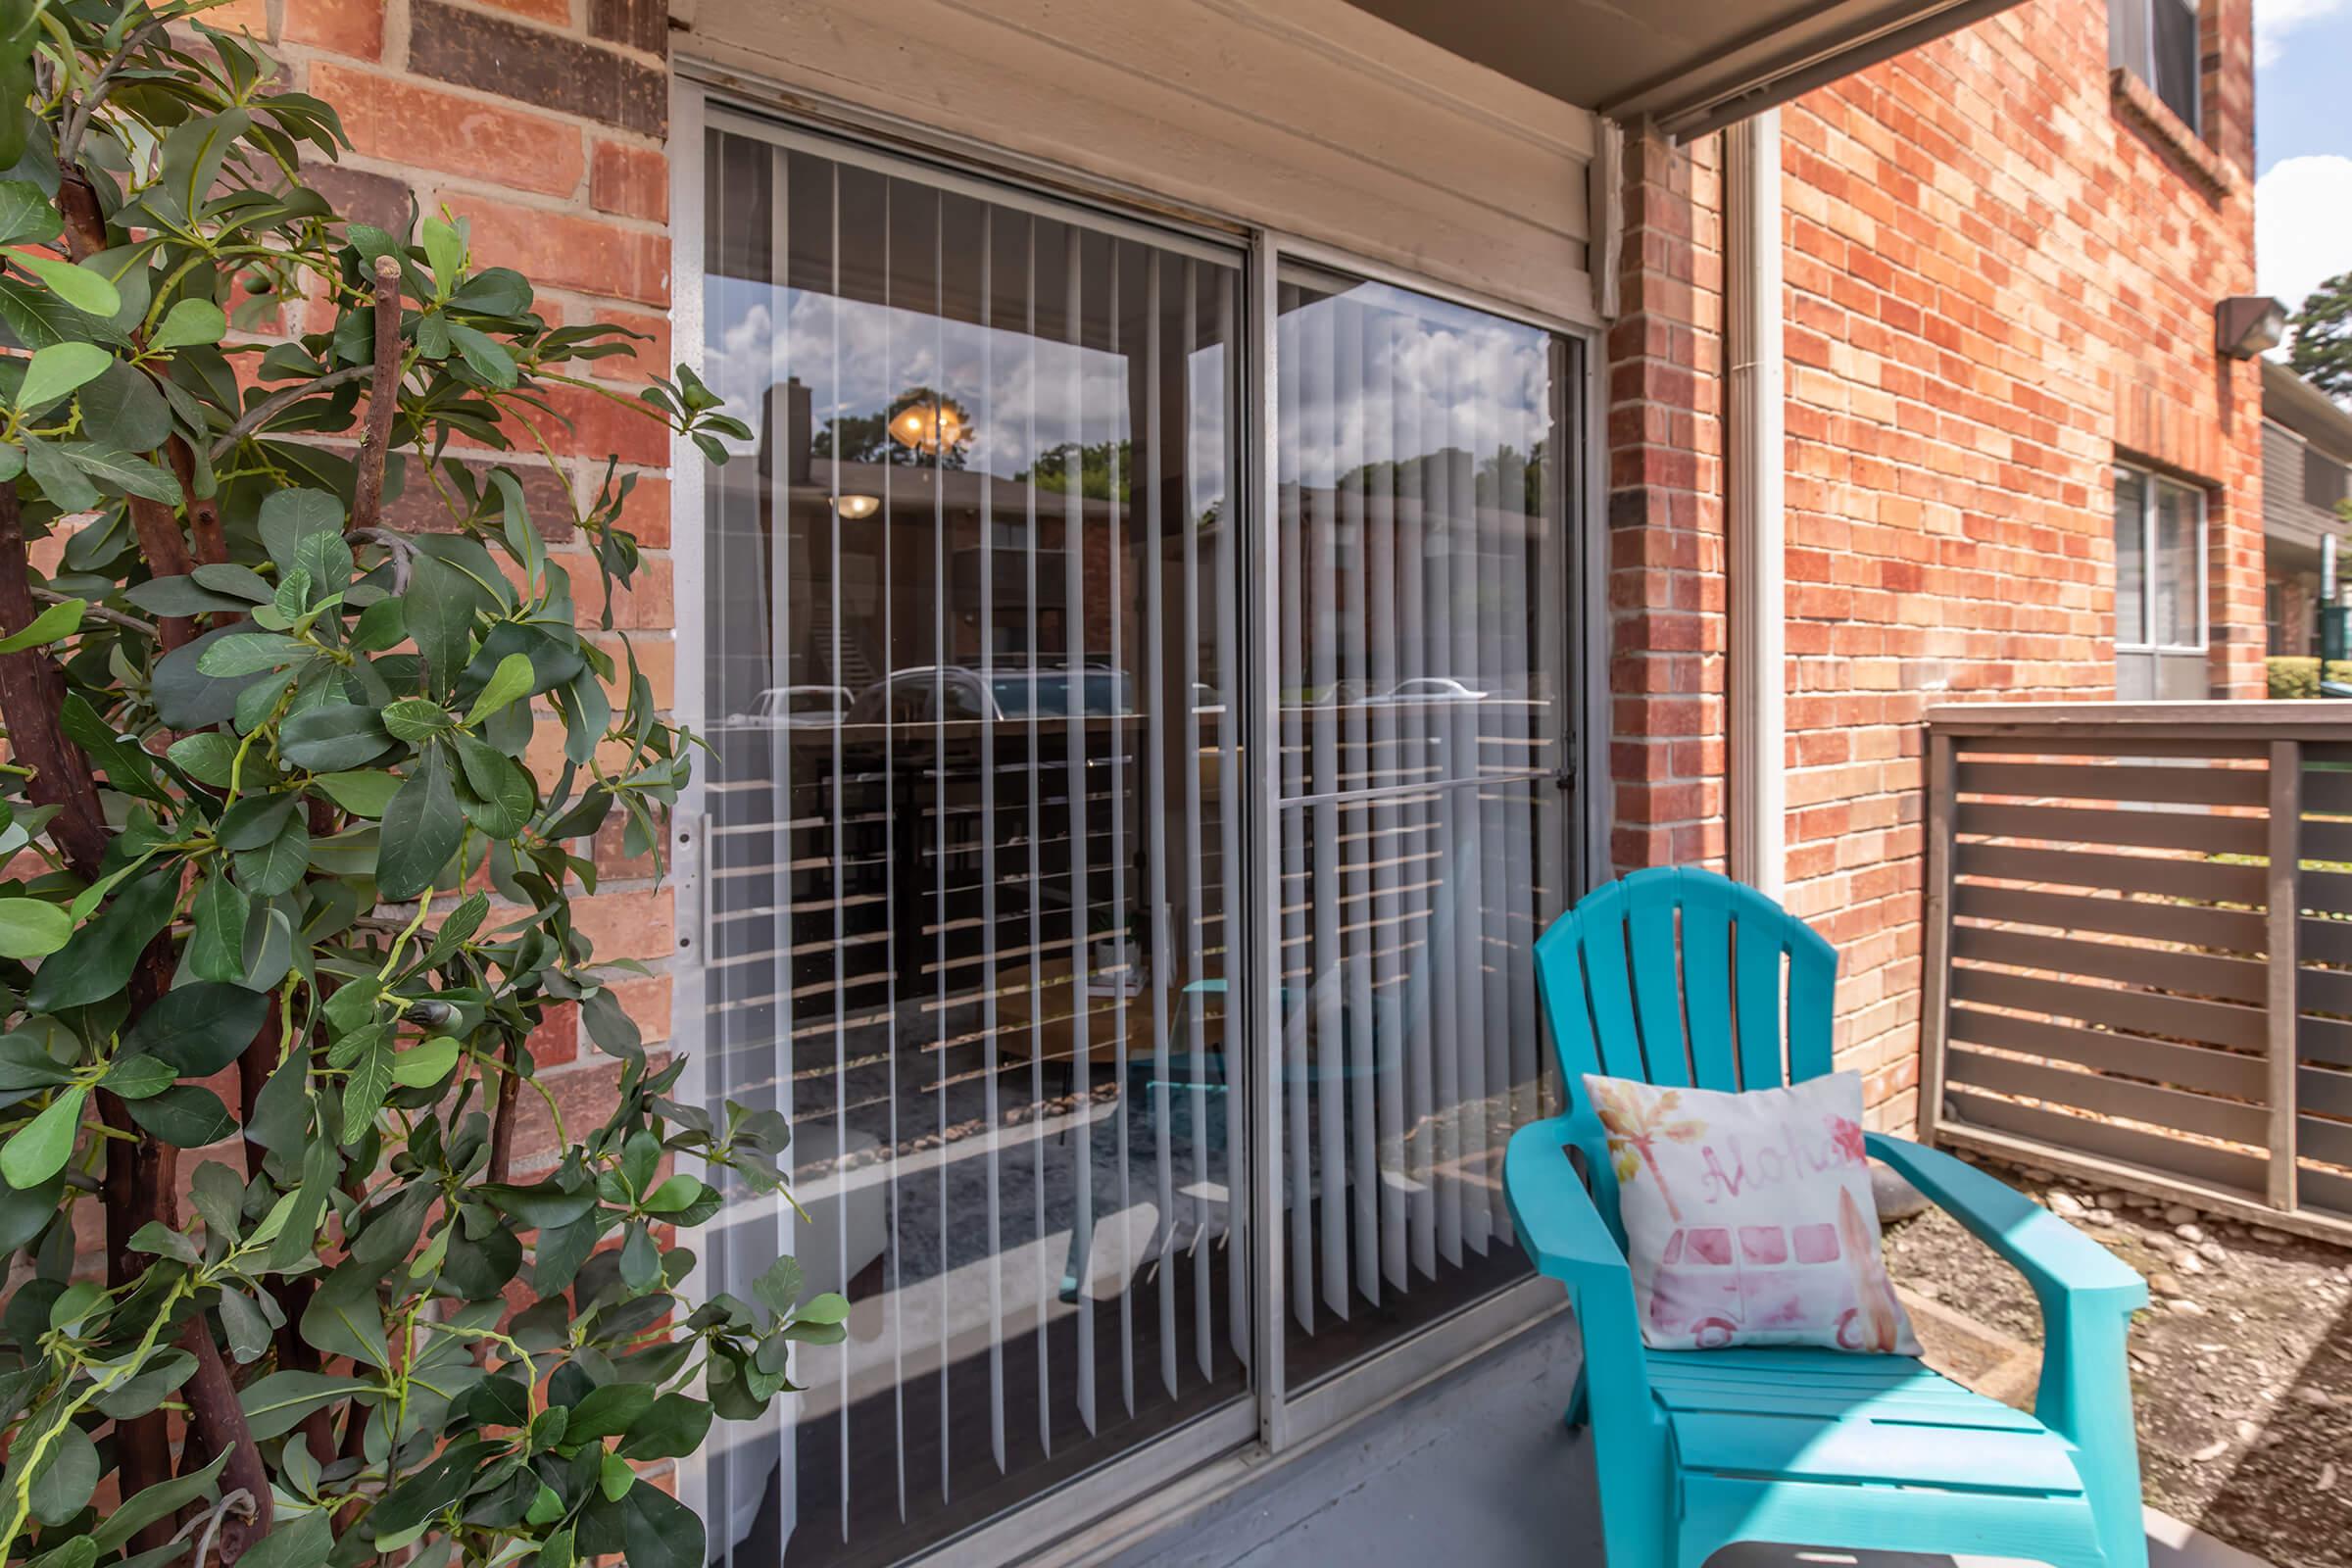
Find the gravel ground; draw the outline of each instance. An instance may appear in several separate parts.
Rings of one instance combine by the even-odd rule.
[[[2154,1301],[2133,1320],[2131,1354],[2145,1497],[2151,1504],[2283,1568],[2343,1568],[2352,1563],[2352,1251],[2126,1194],[2054,1181],[2045,1171],[1995,1171],[2097,1239],[2150,1279]],[[2021,1278],[1941,1211],[1931,1209],[1886,1229],[1888,1270],[1897,1282],[1992,1328],[2038,1347],[2041,1323],[2033,1297]]]

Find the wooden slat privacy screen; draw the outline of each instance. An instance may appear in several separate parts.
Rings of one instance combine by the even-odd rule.
[[[2352,1236],[2352,702],[1949,706],[1928,714],[1926,944],[1921,1111],[1923,1139],[1994,1153],[2312,1234]]]

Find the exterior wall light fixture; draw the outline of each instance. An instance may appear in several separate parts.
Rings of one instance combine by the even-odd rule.
[[[2284,336],[2287,315],[2284,305],[2274,297],[2254,295],[2225,297],[2216,307],[2218,353],[2232,360],[2249,360],[2278,346]]]

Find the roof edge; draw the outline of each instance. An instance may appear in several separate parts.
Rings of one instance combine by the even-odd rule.
[[[2281,362],[2266,356],[2261,359],[2264,400],[2268,406],[2275,398],[2284,409],[2304,421],[2317,424],[2343,456],[2352,457],[2352,414]]]

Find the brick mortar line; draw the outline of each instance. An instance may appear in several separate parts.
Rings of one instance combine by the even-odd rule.
[[[563,126],[586,131],[595,137],[642,151],[667,152],[668,140],[558,108],[417,73],[403,61],[396,65],[390,59],[391,36],[387,29],[384,59],[337,53],[318,44],[283,42],[269,46],[282,65],[323,65],[337,70],[379,76],[518,116],[528,116]],[[373,163],[390,163],[395,172],[411,167],[355,153],[346,156]],[[392,0],[406,11],[407,0]]]
[[[471,0],[432,0],[448,8],[589,45],[637,64],[659,67],[666,72],[671,64],[666,50],[659,53],[646,51],[631,44],[598,35],[593,30],[593,0],[575,0],[568,21],[559,24],[528,13]],[[409,0],[399,0],[406,9]]]

